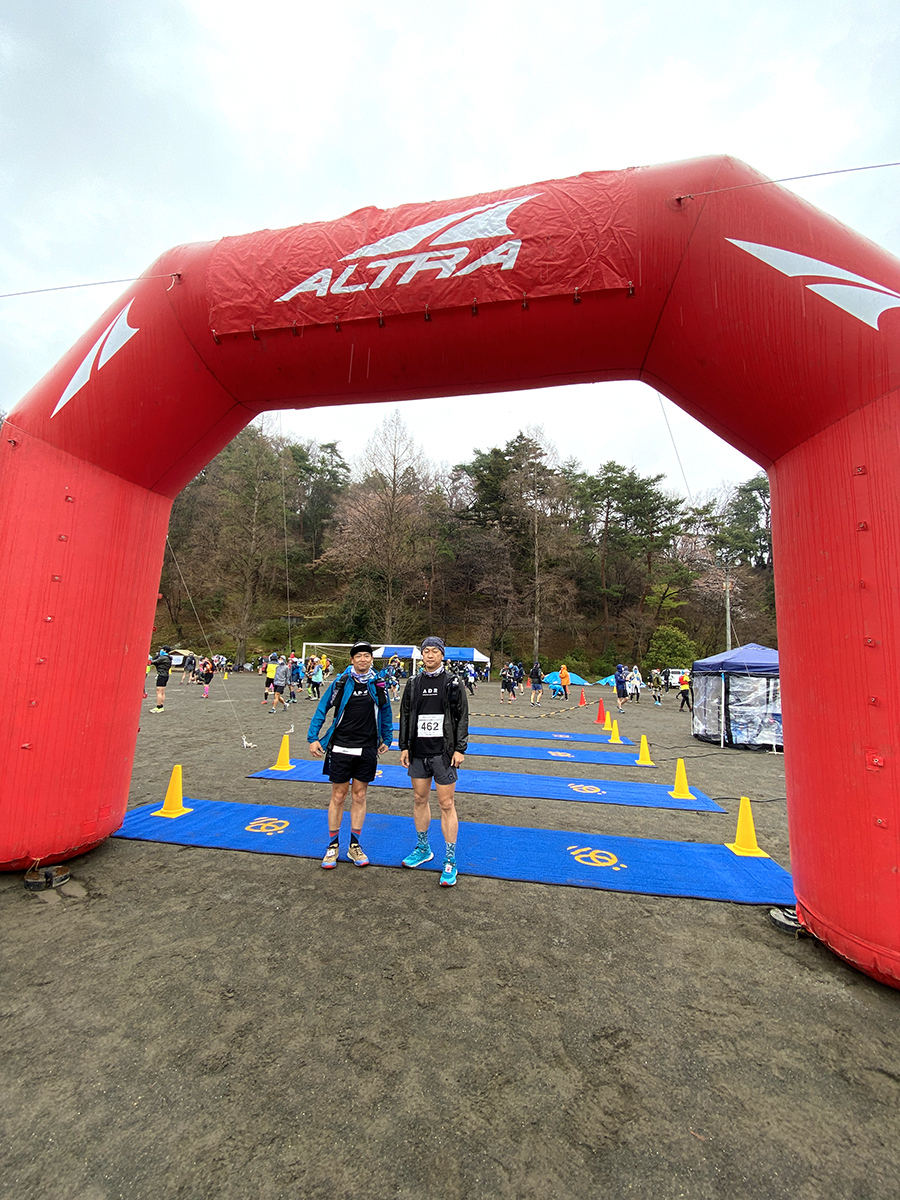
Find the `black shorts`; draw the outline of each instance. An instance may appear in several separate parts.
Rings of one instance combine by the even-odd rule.
[[[285,685],[273,685],[274,692],[277,694],[283,694],[285,689]]]
[[[429,779],[433,777],[436,783],[441,785],[455,784],[459,776],[456,768],[446,764],[442,755],[435,755],[426,757],[411,757],[408,773],[411,779]]]
[[[156,687],[163,688],[167,686],[169,679],[169,674],[161,675],[157,674]]]
[[[327,752],[322,771],[332,783],[344,783],[354,779],[360,782],[371,783],[375,778],[378,767],[377,748],[362,748],[361,754],[357,755],[344,754],[330,750]]]

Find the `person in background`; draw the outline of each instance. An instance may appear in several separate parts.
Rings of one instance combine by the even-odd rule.
[[[402,862],[404,867],[415,868],[434,858],[429,841],[429,829],[432,817],[430,803],[431,781],[435,783],[445,846],[444,865],[439,881],[441,886],[455,886],[457,879],[456,849],[459,823],[455,805],[455,787],[467,746],[468,730],[468,704],[466,692],[457,676],[445,670],[443,660],[445,645],[438,636],[428,636],[421,643],[424,671],[407,682],[401,702],[398,737],[401,766],[407,768],[412,784],[417,845]]]
[[[273,652],[268,658],[265,664],[265,684],[264,697],[262,703],[265,706],[269,701],[270,696],[273,695],[272,690],[273,682],[277,667],[278,656]]]
[[[532,691],[531,698],[531,705],[540,706],[542,697],[544,674],[541,669],[539,661],[535,661],[530,674],[531,687]]]
[[[506,695],[510,705],[516,698],[516,688],[515,671],[512,663],[508,663],[501,671],[500,679],[501,685],[501,692],[500,703],[504,703],[504,695]]]
[[[313,694],[313,698],[318,702],[324,677],[321,661],[317,659],[314,664],[310,680],[310,684]]]
[[[560,684],[563,689],[564,697],[567,701],[569,697],[570,674],[567,667],[567,666],[564,662],[559,669]]]
[[[150,660],[150,665],[156,668],[157,673],[156,684],[156,706],[148,711],[154,713],[160,713],[164,712],[165,692],[172,664],[170,646],[161,646],[157,656]]]
[[[280,656],[276,665],[276,670],[273,680],[273,699],[272,708],[269,710],[270,714],[274,714],[280,702],[286,713],[287,703],[284,698],[284,693],[289,681],[289,668],[284,656]]]
[[[614,675],[616,691],[616,699],[618,711],[621,714],[628,699],[627,683],[628,679],[628,673],[623,664],[618,664]]]
[[[193,654],[188,654],[183,658],[182,669],[182,676],[180,682],[180,686],[190,683],[196,666],[197,660]]]
[[[345,801],[352,782],[351,811],[351,831],[348,857],[356,866],[363,867],[370,863],[359,841],[365,817],[368,784],[375,778],[379,756],[388,750],[393,736],[393,716],[385,682],[373,669],[373,656],[371,643],[359,640],[350,648],[351,664],[326,689],[316,708],[307,735],[313,757],[324,757],[323,773],[329,777],[332,789],[328,812],[329,841],[321,865],[327,869],[336,867],[339,856],[339,836]],[[328,712],[334,709],[333,721],[323,736],[321,732]]]
[[[208,656],[204,656],[198,664],[198,682],[203,684],[203,694],[201,698],[209,698],[209,687],[212,681],[216,668],[214,663]]]
[[[689,673],[685,672],[679,677],[678,686],[679,696],[680,700],[679,711],[683,711],[686,704],[689,712],[692,712],[692,706],[690,689],[691,681]]]
[[[655,668],[651,670],[650,679],[651,690],[655,706],[661,706],[661,698],[663,685],[661,673],[659,668]]]

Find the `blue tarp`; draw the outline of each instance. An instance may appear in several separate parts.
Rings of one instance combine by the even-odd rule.
[[[533,730],[514,727],[487,727],[469,726],[469,734],[473,736],[483,736],[549,740],[557,740],[604,744],[609,744],[612,733],[581,733],[576,731],[566,732],[539,729]],[[620,734],[622,746],[632,746],[636,744],[624,735]],[[399,730],[399,722],[393,722],[394,731]]]
[[[591,686],[589,682],[573,672],[570,672],[570,686]],[[545,682],[552,684],[560,684],[560,679],[559,672],[555,671],[545,675]]]
[[[787,906],[795,903],[790,875],[771,859],[739,856],[720,844],[685,843],[465,822],[460,822],[457,858],[460,874],[655,895],[692,897],[742,903]],[[174,819],[154,817],[158,802],[129,811],[116,837],[181,845],[190,845],[320,859],[327,839],[326,811],[184,798],[190,812]],[[369,812],[362,841],[372,865],[399,868],[401,857],[411,849],[415,837],[411,818]],[[434,821],[431,836],[436,859],[419,870],[440,871],[444,846],[438,821]],[[349,837],[349,817],[346,813],[342,828],[342,846],[345,850]]]
[[[611,686],[615,686],[615,676],[616,675],[612,674],[607,676],[596,681],[597,685]]]
[[[779,652],[753,642],[742,647],[703,659],[695,661],[692,669],[694,675],[719,675],[724,672],[728,674],[740,674],[773,677],[779,676]]]

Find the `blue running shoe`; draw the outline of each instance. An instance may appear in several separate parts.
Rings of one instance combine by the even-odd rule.
[[[457,868],[455,862],[444,862],[443,870],[440,879],[440,885],[448,887],[456,885],[457,879]]]
[[[433,851],[428,847],[417,846],[407,857],[402,860],[402,866],[410,868],[414,868],[432,860],[434,858]]]

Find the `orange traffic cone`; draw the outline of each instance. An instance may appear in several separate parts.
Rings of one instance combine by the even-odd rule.
[[[579,707],[583,707],[587,706],[587,702],[585,696],[584,689],[582,686],[581,690],[579,703]]]
[[[605,717],[605,709],[602,697],[599,702],[597,716],[594,723],[597,724],[603,724]]]

